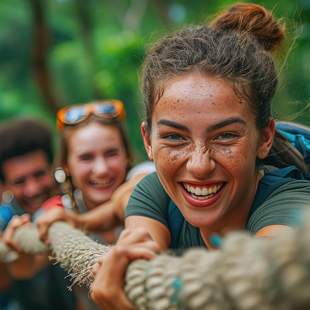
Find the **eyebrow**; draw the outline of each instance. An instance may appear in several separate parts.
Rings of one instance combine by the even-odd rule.
[[[210,126],[207,130],[208,132],[216,130],[232,124],[237,123],[244,125],[247,123],[241,118],[239,117],[232,117],[230,118],[224,119],[224,120]]]
[[[210,132],[221,128],[235,123],[239,123],[245,125],[246,123],[242,118],[238,117],[232,117],[223,120],[210,126],[207,128],[207,132]],[[176,128],[182,130],[190,132],[188,131],[190,131],[188,127],[179,123],[170,120],[164,119],[160,119],[157,124],[159,125],[163,125]]]
[[[159,120],[157,124],[159,125],[163,125],[176,128],[176,129],[185,130],[183,131],[188,131],[188,132],[190,131],[189,128],[179,123],[169,120],[165,119],[160,119],[162,120]]]

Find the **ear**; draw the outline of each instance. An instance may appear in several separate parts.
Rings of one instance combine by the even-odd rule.
[[[263,159],[267,157],[270,151],[272,146],[275,133],[275,123],[274,119],[271,119],[266,127],[260,130],[260,144],[257,151],[257,156],[259,159]]]
[[[150,131],[145,121],[144,120],[141,124],[140,129],[141,129],[141,133],[143,140],[145,149],[148,156],[149,160],[153,160],[152,148],[151,143]]]

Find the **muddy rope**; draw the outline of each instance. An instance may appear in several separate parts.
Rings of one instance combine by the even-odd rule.
[[[181,257],[164,254],[158,256],[152,261],[136,261],[130,264],[126,274],[126,294],[138,309],[200,309],[223,310],[229,309],[254,310],[268,309],[287,310],[310,309],[310,215],[302,226],[295,230],[291,230],[271,239],[258,239],[243,233],[231,233],[224,240],[220,250],[211,252],[200,249],[191,250]],[[89,286],[93,280],[91,272],[92,266],[97,262],[98,258],[108,252],[109,248],[93,241],[81,232],[64,223],[59,222],[52,225],[49,231],[49,238],[54,259],[71,275],[74,283]],[[27,229],[29,234],[34,236],[31,242],[31,251],[24,249],[29,252],[33,251],[37,244],[41,251],[46,250],[45,246],[36,239],[36,230],[29,228],[19,232],[15,237],[21,245]],[[0,257],[5,257],[2,252],[0,247]]]

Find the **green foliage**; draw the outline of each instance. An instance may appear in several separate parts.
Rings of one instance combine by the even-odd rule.
[[[203,23],[221,8],[236,1],[220,0],[216,1],[196,0],[189,1],[183,0],[166,1],[144,0],[116,0],[112,1],[92,0],[87,1],[69,0],[49,0],[41,1],[44,19],[49,31],[49,50],[45,53],[50,79],[50,86],[58,107],[65,105],[105,98],[119,98],[125,102],[128,128],[136,157],[140,159],[145,157],[139,132],[139,124],[143,116],[142,99],[139,90],[139,70],[147,44],[168,31],[176,29],[186,23]],[[33,64],[33,51],[35,44],[32,37],[35,33],[34,18],[30,0],[1,0],[0,5],[0,121],[23,115],[34,115],[54,124],[54,115],[48,107],[46,98],[36,83]],[[310,40],[310,0],[289,1],[267,0],[263,1],[253,1],[265,5],[279,17],[283,17],[287,24],[289,38],[285,44],[283,51],[279,56],[280,80],[279,90],[274,101],[274,112],[276,117],[283,119],[294,119],[309,125],[310,121],[309,105],[310,89],[310,64],[309,60]]]

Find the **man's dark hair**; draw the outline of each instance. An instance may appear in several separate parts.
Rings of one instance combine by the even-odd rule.
[[[0,180],[4,182],[5,178],[3,172],[3,164],[8,160],[15,157],[26,155],[35,151],[43,151],[46,156],[49,163],[53,163],[53,154],[52,137],[50,129],[46,125],[35,119],[20,118],[1,124],[0,129]]]

